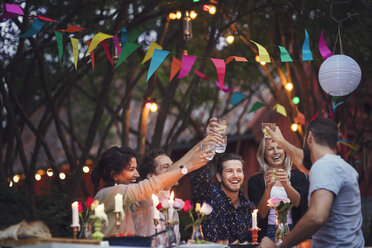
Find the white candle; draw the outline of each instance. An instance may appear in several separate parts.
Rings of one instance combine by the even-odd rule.
[[[71,206],[72,210],[72,227],[78,227],[80,226],[79,221],[78,203],[77,201],[76,201],[74,202],[73,202]]]
[[[252,215],[252,227],[253,229],[257,229],[257,215],[258,209],[254,209],[256,210],[253,210]]]
[[[118,192],[115,196],[115,208],[114,212],[123,212],[123,195],[119,193]]]
[[[172,221],[173,217],[174,209],[173,207],[174,203],[174,192],[172,191],[169,198],[169,202],[168,217],[169,221]]]
[[[154,194],[152,194],[153,208],[153,215],[154,217],[152,218],[159,220],[160,218],[160,211],[155,207],[159,204],[159,200],[158,197]]]

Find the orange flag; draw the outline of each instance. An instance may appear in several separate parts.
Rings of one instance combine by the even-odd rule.
[[[294,119],[295,122],[300,124],[305,125],[305,116],[299,111],[297,105],[296,107],[297,115]]]
[[[70,25],[66,28],[68,29],[63,29],[57,30],[55,31],[69,32],[74,33],[72,32],[77,32],[85,29],[85,28],[72,25]]]
[[[95,59],[94,55],[94,51],[93,49],[90,53],[92,68],[94,71]],[[88,42],[86,42],[89,48],[91,41],[87,41]]]
[[[179,71],[180,71],[182,62],[174,56],[173,57],[171,67],[170,77],[169,82],[171,82],[171,81]]]
[[[233,59],[234,60],[238,62],[248,62],[248,60],[246,58],[237,56],[230,56],[226,59],[225,64],[226,64],[230,63]]]

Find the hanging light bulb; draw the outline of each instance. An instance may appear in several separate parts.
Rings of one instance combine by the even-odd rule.
[[[20,179],[20,176],[16,174],[16,175],[13,176],[13,179],[14,183],[18,183]]]
[[[212,16],[213,15],[216,13],[216,6],[212,5],[210,5],[209,8],[209,12]]]
[[[84,173],[89,173],[90,169],[89,167],[85,165],[82,169]]]
[[[170,20],[175,20],[177,18],[177,14],[175,13],[169,13],[169,16],[168,16]]]
[[[158,110],[158,106],[157,103],[153,102],[154,103],[151,103],[150,111],[152,112],[156,112]]]
[[[176,19],[181,19],[182,15],[181,11],[177,11],[176,14]]]
[[[291,91],[293,90],[293,84],[290,82],[289,82],[285,85],[285,89],[290,92]]]
[[[186,10],[185,15],[183,19],[184,33],[184,39],[187,40],[192,38],[192,29],[191,18],[188,10],[187,12]]]
[[[62,181],[63,180],[66,178],[66,174],[62,172],[59,173],[59,177]]]
[[[196,20],[197,15],[198,14],[194,11],[191,11],[190,14],[190,18],[194,20],[195,18]]]
[[[152,106],[151,102],[146,102],[145,104],[145,108],[150,109],[151,109],[151,104]]]
[[[233,43],[235,38],[234,37],[234,36],[230,34],[230,36],[229,34],[226,38],[226,42],[229,44],[232,44]]]
[[[300,102],[300,98],[296,96],[296,98],[295,96],[292,100],[293,104],[295,104],[295,105],[299,103]]]
[[[294,132],[296,132],[298,129],[298,124],[297,123],[293,123],[291,126],[291,130]]]
[[[53,175],[54,174],[52,169],[50,168],[48,169],[47,170],[47,176],[52,177]]]
[[[39,174],[35,174],[35,179],[36,181],[40,181],[41,179],[41,175]]]

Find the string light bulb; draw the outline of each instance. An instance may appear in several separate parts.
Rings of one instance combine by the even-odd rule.
[[[216,13],[216,7],[214,5],[210,5],[209,8],[209,12],[212,16],[213,15]]]
[[[14,183],[18,183],[20,179],[20,176],[16,174],[16,175],[13,176],[13,179]]]
[[[229,34],[226,38],[226,42],[229,44],[232,44],[233,43],[235,38],[234,37],[234,36],[230,34],[230,36]]]
[[[290,92],[291,91],[293,90],[293,84],[290,82],[289,82],[285,85],[285,89]]]
[[[62,172],[59,173],[59,177],[62,181],[63,180],[66,178],[66,174]]]
[[[176,14],[176,19],[181,19],[182,15],[181,11],[177,11]]]
[[[89,173],[90,169],[89,167],[85,165],[82,169],[84,173]]]
[[[297,105],[300,101],[300,98],[296,96],[295,98],[294,96],[292,100],[293,104]]]
[[[191,11],[190,14],[190,18],[194,20],[195,18],[196,20],[197,15],[198,14],[194,11]]]
[[[41,179],[41,175],[36,173],[35,175],[35,179],[36,181],[40,181]]]
[[[48,169],[47,170],[47,176],[52,177],[53,175],[54,174],[52,169],[50,168]]]
[[[169,13],[169,16],[168,16],[170,20],[175,20],[177,17],[176,13]]]
[[[157,103],[153,102],[154,103],[151,103],[150,111],[152,112],[156,112],[158,110],[158,106]]]
[[[291,126],[291,130],[294,132],[296,132],[298,129],[298,124],[297,123],[293,123]]]

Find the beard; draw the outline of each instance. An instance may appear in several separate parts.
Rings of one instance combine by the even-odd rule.
[[[303,164],[306,169],[310,170],[312,166],[311,155],[310,150],[307,143],[305,142],[303,149],[303,155],[304,153],[303,160]]]

